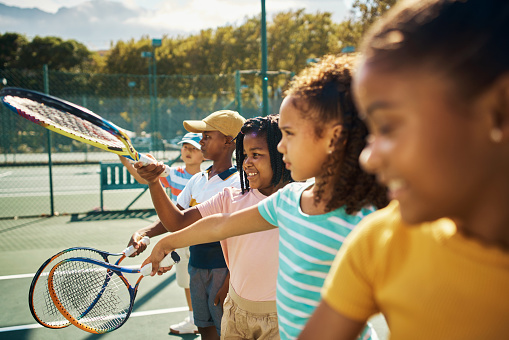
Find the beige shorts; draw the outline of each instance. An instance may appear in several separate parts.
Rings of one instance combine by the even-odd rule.
[[[190,277],[188,271],[188,267],[190,255],[189,247],[184,247],[186,248],[181,248],[176,250],[180,257],[180,262],[175,265],[176,270],[176,274],[177,284],[182,288],[189,288]]]
[[[276,301],[253,301],[245,299],[236,294],[231,285],[223,306],[223,316],[221,322],[221,340],[231,340],[250,339],[265,340],[280,339],[279,335],[276,306]]]

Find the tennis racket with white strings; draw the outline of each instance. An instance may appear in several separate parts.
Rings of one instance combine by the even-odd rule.
[[[63,316],[70,322],[79,328],[90,333],[103,334],[117,329],[125,323],[131,314],[140,282],[144,276],[150,275],[153,265],[150,263],[141,268],[134,269],[111,264],[107,262],[89,258],[73,257],[64,260],[55,265],[51,270],[48,277],[48,290],[54,304]],[[177,252],[171,252],[161,262],[161,267],[169,267],[181,260]],[[131,285],[123,273],[141,274],[134,285]]]
[[[93,112],[85,108],[61,99],[38,92],[19,88],[7,87],[0,90],[0,97],[5,106],[22,117],[59,134],[110,152],[123,156],[136,162],[141,162],[145,165],[153,163],[156,161],[143,154],[138,153],[132,145],[129,137],[124,130]],[[160,175],[164,177],[170,173],[167,165],[166,170]]]
[[[35,274],[30,287],[29,294],[29,308],[35,320],[40,324],[46,327],[55,329],[67,327],[70,323],[58,310],[55,306],[50,296],[48,288],[48,279],[49,273],[53,266],[63,260],[74,257],[90,258],[107,262],[113,262],[117,265],[127,257],[133,254],[136,250],[133,245],[118,253],[111,253],[87,247],[75,247],[66,249],[56,254],[44,262]],[[140,241],[147,245],[150,244],[150,240],[147,236]]]

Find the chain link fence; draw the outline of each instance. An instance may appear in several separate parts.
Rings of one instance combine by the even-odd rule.
[[[176,144],[185,131],[182,124],[183,120],[200,119],[217,110],[224,109],[238,110],[245,118],[258,116],[262,113],[261,82],[256,72],[242,71],[225,75],[165,75],[151,76],[120,74],[116,75],[73,73],[43,70],[39,72],[31,70],[0,69],[0,86],[20,87],[47,93],[85,107],[117,125],[132,132],[133,144],[138,151],[152,153],[160,160],[171,160],[179,156],[179,149]],[[77,214],[98,210],[100,194],[100,162],[119,162],[117,156],[51,132],[16,115],[0,104],[0,219],[58,214]],[[292,75],[288,71],[270,73],[269,104],[269,113],[278,112],[281,101],[281,94]],[[141,192],[140,188],[105,192],[104,209],[112,211],[124,210]],[[153,209],[149,195],[145,193],[129,209]]]

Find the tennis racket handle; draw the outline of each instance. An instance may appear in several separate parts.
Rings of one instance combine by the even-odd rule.
[[[144,154],[139,153],[138,155],[139,157],[139,162],[140,162],[145,166],[151,164],[156,163],[156,160],[153,159]],[[165,164],[165,169],[160,175],[160,177],[165,177],[169,176],[170,172],[170,167],[166,165]]]
[[[172,252],[165,256],[158,266],[163,267],[169,267],[179,262],[180,262],[180,257],[176,252],[172,251]],[[151,262],[140,269],[140,273],[144,276],[148,276],[151,274],[152,270],[152,266]]]
[[[123,252],[127,258],[128,257],[133,254],[136,250],[134,247],[134,245],[131,245],[123,251]],[[150,239],[147,235],[140,240],[140,242],[146,244],[144,245],[149,245],[150,243]]]

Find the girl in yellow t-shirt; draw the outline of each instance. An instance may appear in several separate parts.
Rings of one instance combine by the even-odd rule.
[[[394,200],[388,207],[370,215],[351,233],[340,250],[322,291],[322,301],[298,339],[354,339],[368,318],[378,312],[382,312],[388,323],[391,339],[464,340],[506,338],[509,333],[509,166],[509,9],[507,0],[422,0],[399,2],[371,31],[363,45],[363,59],[359,65],[353,84],[356,102],[370,129],[368,143],[360,158],[362,166],[389,187],[389,196]]]

